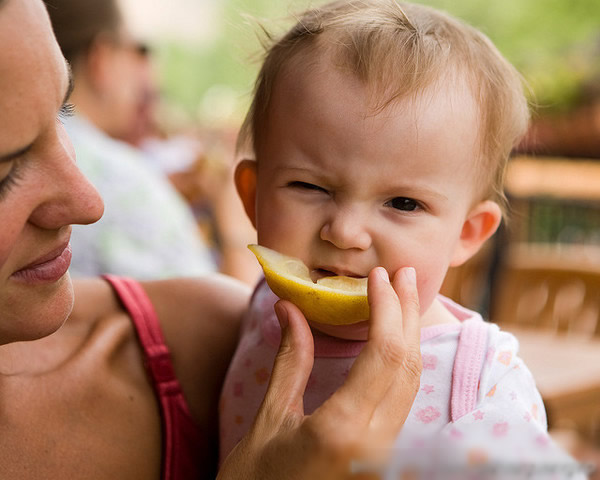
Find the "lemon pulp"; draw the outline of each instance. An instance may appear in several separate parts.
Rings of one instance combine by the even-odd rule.
[[[367,278],[355,278],[344,276],[335,276],[320,278],[316,283],[312,281],[308,267],[300,260],[259,245],[249,245],[249,249],[255,254],[264,272],[267,283],[271,289],[279,298],[288,300],[298,306],[308,320],[314,322],[332,325],[346,325],[356,323],[368,319],[369,315],[369,307],[367,297]]]

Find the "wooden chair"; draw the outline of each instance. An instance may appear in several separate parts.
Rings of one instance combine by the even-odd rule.
[[[600,339],[600,264],[586,263],[582,259],[578,262],[564,254],[558,255],[530,248],[526,248],[509,254],[500,273],[493,306],[493,320],[507,327],[514,326],[521,328],[541,328],[545,331],[588,338],[596,336]]]
[[[560,254],[547,252],[529,247],[525,249],[512,249],[505,259],[492,296],[491,320],[500,324],[502,328],[515,334],[520,343],[520,354],[532,372],[545,403],[550,427],[561,428],[574,428],[584,437],[600,446],[600,252],[595,251],[590,255],[584,257],[582,247]]]

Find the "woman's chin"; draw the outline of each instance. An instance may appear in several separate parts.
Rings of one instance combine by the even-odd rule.
[[[12,289],[9,298],[0,298],[0,344],[22,341],[31,341],[43,338],[56,332],[64,323],[72,311],[74,301],[73,288],[68,272],[55,284],[35,287],[24,287]]]

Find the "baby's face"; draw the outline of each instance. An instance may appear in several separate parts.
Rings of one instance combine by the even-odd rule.
[[[292,69],[277,82],[262,139],[257,152],[258,162],[254,220],[260,244],[303,260],[316,277],[334,274],[365,277],[374,266],[384,266],[392,276],[400,267],[411,266],[416,269],[422,311],[428,310],[438,292],[449,266],[461,263],[476,250],[470,240],[478,226],[469,221],[475,205],[475,164],[478,153],[478,123],[474,101],[468,92],[451,86],[412,100],[401,100],[375,115],[367,96],[367,92],[358,80],[333,68],[322,68],[306,73]]]

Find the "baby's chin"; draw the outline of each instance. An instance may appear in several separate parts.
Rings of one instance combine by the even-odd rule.
[[[362,321],[357,323],[348,325],[331,325],[314,322],[310,322],[312,329],[324,334],[340,339],[358,341],[367,341],[369,327],[368,321]]]

